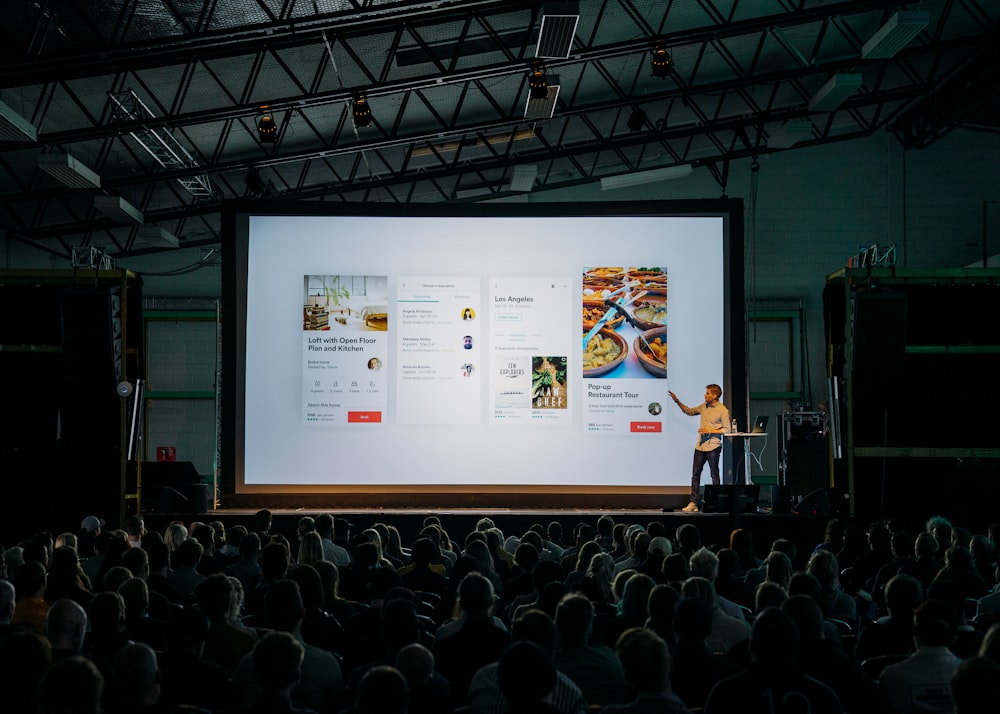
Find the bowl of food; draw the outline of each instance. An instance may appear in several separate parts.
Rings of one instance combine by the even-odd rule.
[[[647,296],[633,305],[632,315],[639,330],[649,330],[665,326],[667,322],[667,305],[665,296],[654,296]]]
[[[645,370],[656,377],[663,378],[667,377],[667,328],[663,326],[643,331],[634,341],[634,349],[637,359]]]
[[[609,373],[619,366],[628,355],[628,346],[626,340],[611,328],[604,327],[591,338],[583,350],[582,364],[584,377],[596,377]]]
[[[605,303],[598,301],[591,301],[585,300],[583,303],[583,327],[585,331],[589,331],[605,314],[610,309]],[[625,317],[616,311],[605,321],[604,325],[613,329],[618,329],[625,321]]]
[[[635,290],[644,290],[649,294],[666,295],[667,287],[667,275],[664,270],[657,268],[635,268],[628,271],[625,279],[635,284]]]

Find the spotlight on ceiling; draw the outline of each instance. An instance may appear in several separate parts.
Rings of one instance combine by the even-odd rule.
[[[257,130],[260,143],[275,143],[277,136],[277,125],[271,113],[266,105],[261,107],[262,114],[257,118]]]
[[[530,99],[545,99],[547,95],[549,85],[548,80],[544,72],[540,69],[536,69],[531,72],[528,81]]]
[[[634,132],[641,130],[647,119],[646,113],[640,108],[635,108],[629,117],[626,123],[628,129]]]
[[[354,102],[352,108],[355,127],[362,128],[371,126],[372,122],[372,114],[371,109],[364,95],[360,95]]]
[[[653,76],[662,79],[668,76],[672,67],[672,59],[669,53],[663,47],[657,47],[654,51],[651,58],[651,69]]]

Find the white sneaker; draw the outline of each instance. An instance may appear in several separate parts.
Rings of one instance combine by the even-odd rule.
[[[695,502],[691,501],[688,505],[681,509],[682,512],[691,513],[698,512],[698,507]]]

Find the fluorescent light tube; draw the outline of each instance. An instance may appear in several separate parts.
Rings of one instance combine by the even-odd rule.
[[[929,11],[898,11],[862,46],[861,57],[865,59],[884,59],[893,57],[902,49],[929,24]]]
[[[542,16],[538,39],[536,46],[535,56],[539,58],[565,58],[569,56],[579,19],[579,3],[573,0],[563,0],[556,2],[543,2]]]
[[[836,74],[819,90],[811,98],[808,106],[811,111],[828,112],[837,108],[862,85],[863,77],[859,72],[855,74]]]
[[[35,142],[37,138],[37,128],[5,103],[0,102],[0,141],[15,142]]]
[[[767,143],[768,148],[787,149],[802,141],[813,138],[813,124],[808,120],[789,120],[769,137]]]
[[[647,184],[667,180],[685,177],[692,173],[693,167],[689,164],[678,165],[619,175],[605,177],[601,179],[601,190],[613,190]]]
[[[55,178],[69,188],[100,188],[101,182],[100,176],[70,155],[62,153],[49,153],[39,155],[37,162],[38,167]]]
[[[529,119],[546,119],[551,118],[554,114],[560,88],[557,77],[549,76],[549,84],[546,97],[542,99],[532,99],[529,92],[525,107],[524,118]]]
[[[537,165],[519,165],[514,168],[513,174],[510,183],[510,191],[530,192],[533,188],[537,177],[538,169]]]
[[[122,198],[118,196],[96,195],[93,200],[94,208],[108,217],[120,223],[135,223],[140,225],[144,223],[144,216],[140,211]]]
[[[179,243],[177,236],[164,229],[154,225],[148,225],[140,228],[137,233],[137,241],[156,247],[177,248]]]

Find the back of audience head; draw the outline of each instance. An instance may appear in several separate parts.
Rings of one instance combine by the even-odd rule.
[[[701,577],[713,582],[715,581],[718,575],[719,567],[719,560],[715,553],[704,547],[703,546],[690,555],[690,572],[692,577]]]
[[[288,549],[284,544],[275,542],[270,542],[262,548],[260,562],[262,578],[266,580],[279,580],[285,577],[289,566],[290,557]]]
[[[1000,687],[996,686],[1000,678],[1000,662],[981,656],[974,656],[960,662],[951,679],[952,694],[956,705],[956,714],[996,714],[1000,709]]]
[[[45,585],[46,577],[45,565],[36,560],[27,560],[18,567],[15,573],[13,582],[18,602],[28,597],[40,597]]]
[[[777,608],[767,608],[756,616],[751,630],[750,645],[751,658],[754,666],[767,676],[782,676],[794,667],[798,651],[798,637],[797,628],[791,617]]]
[[[947,647],[953,645],[957,635],[959,621],[954,609],[950,604],[942,600],[930,598],[918,607],[914,614],[914,639],[918,646]]]
[[[297,684],[301,676],[301,670],[304,657],[304,648],[291,633],[281,631],[270,631],[263,635],[252,651],[252,661],[257,680],[263,692],[270,693],[287,693]]]
[[[406,679],[411,690],[429,683],[433,678],[435,663],[434,655],[424,645],[415,642],[402,646],[395,655],[394,665]]]
[[[113,689],[115,698],[124,711],[151,706],[157,703],[160,691],[158,666],[155,652],[145,643],[128,642],[114,656],[112,664]]]
[[[39,714],[100,714],[101,704],[104,686],[104,678],[93,661],[78,655],[58,660],[49,667],[42,680],[39,698]]]
[[[409,702],[409,689],[406,679],[400,671],[394,667],[386,665],[378,665],[368,669],[362,676],[359,683],[353,710],[354,714],[406,714]]]
[[[670,686],[670,655],[665,641],[651,630],[635,626],[624,631],[616,643],[616,653],[623,668],[626,683],[641,693],[656,693],[668,690]]]
[[[212,621],[224,620],[229,614],[233,595],[233,587],[228,577],[221,573],[216,573],[207,577],[196,585],[194,593],[199,606]]]
[[[563,598],[557,606],[555,620],[558,636],[558,647],[562,649],[583,647],[587,645],[592,631],[594,619],[594,608],[590,600],[580,594],[570,593]]]
[[[787,589],[793,572],[792,567],[792,561],[786,553],[779,551],[771,551],[767,556],[765,560],[765,580],[780,585],[782,588]]]
[[[920,583],[915,577],[905,574],[897,574],[887,581],[884,591],[885,603],[890,616],[897,617],[912,618],[912,613],[923,600],[923,589]]]
[[[703,641],[711,634],[713,613],[711,605],[699,598],[688,598],[682,597],[675,606],[674,631],[679,642],[696,642]]]
[[[297,583],[291,580],[278,580],[270,586],[264,598],[264,614],[268,623],[273,629],[286,632],[295,632],[300,625],[305,613],[300,591]]]
[[[787,598],[780,606],[781,611],[785,613],[793,620],[798,630],[799,640],[803,642],[820,640],[824,638],[823,629],[824,616],[818,603],[813,599],[805,595],[796,595]]]
[[[754,591],[754,612],[759,612],[768,607],[780,607],[788,596],[788,591],[776,582],[766,581],[759,584]]]
[[[39,686],[52,661],[51,647],[49,641],[38,633],[24,631],[11,633],[0,642],[0,690],[5,711],[16,712],[34,713],[36,709]]]
[[[0,579],[0,624],[10,624],[14,611],[16,594],[14,584],[8,580],[4,579]]]
[[[792,574],[787,590],[789,595],[793,595],[804,594],[819,600],[822,594],[822,587],[816,576],[811,573],[804,571],[797,571]]]
[[[516,712],[529,709],[531,705],[544,699],[555,687],[557,679],[556,669],[550,655],[542,647],[528,640],[520,640],[512,643],[501,656],[497,668],[497,682],[507,704],[507,712]]]
[[[684,581],[681,587],[681,594],[682,598],[695,598],[700,599],[709,605],[714,608],[717,602],[717,595],[714,586],[711,581],[703,577],[693,576]]]

